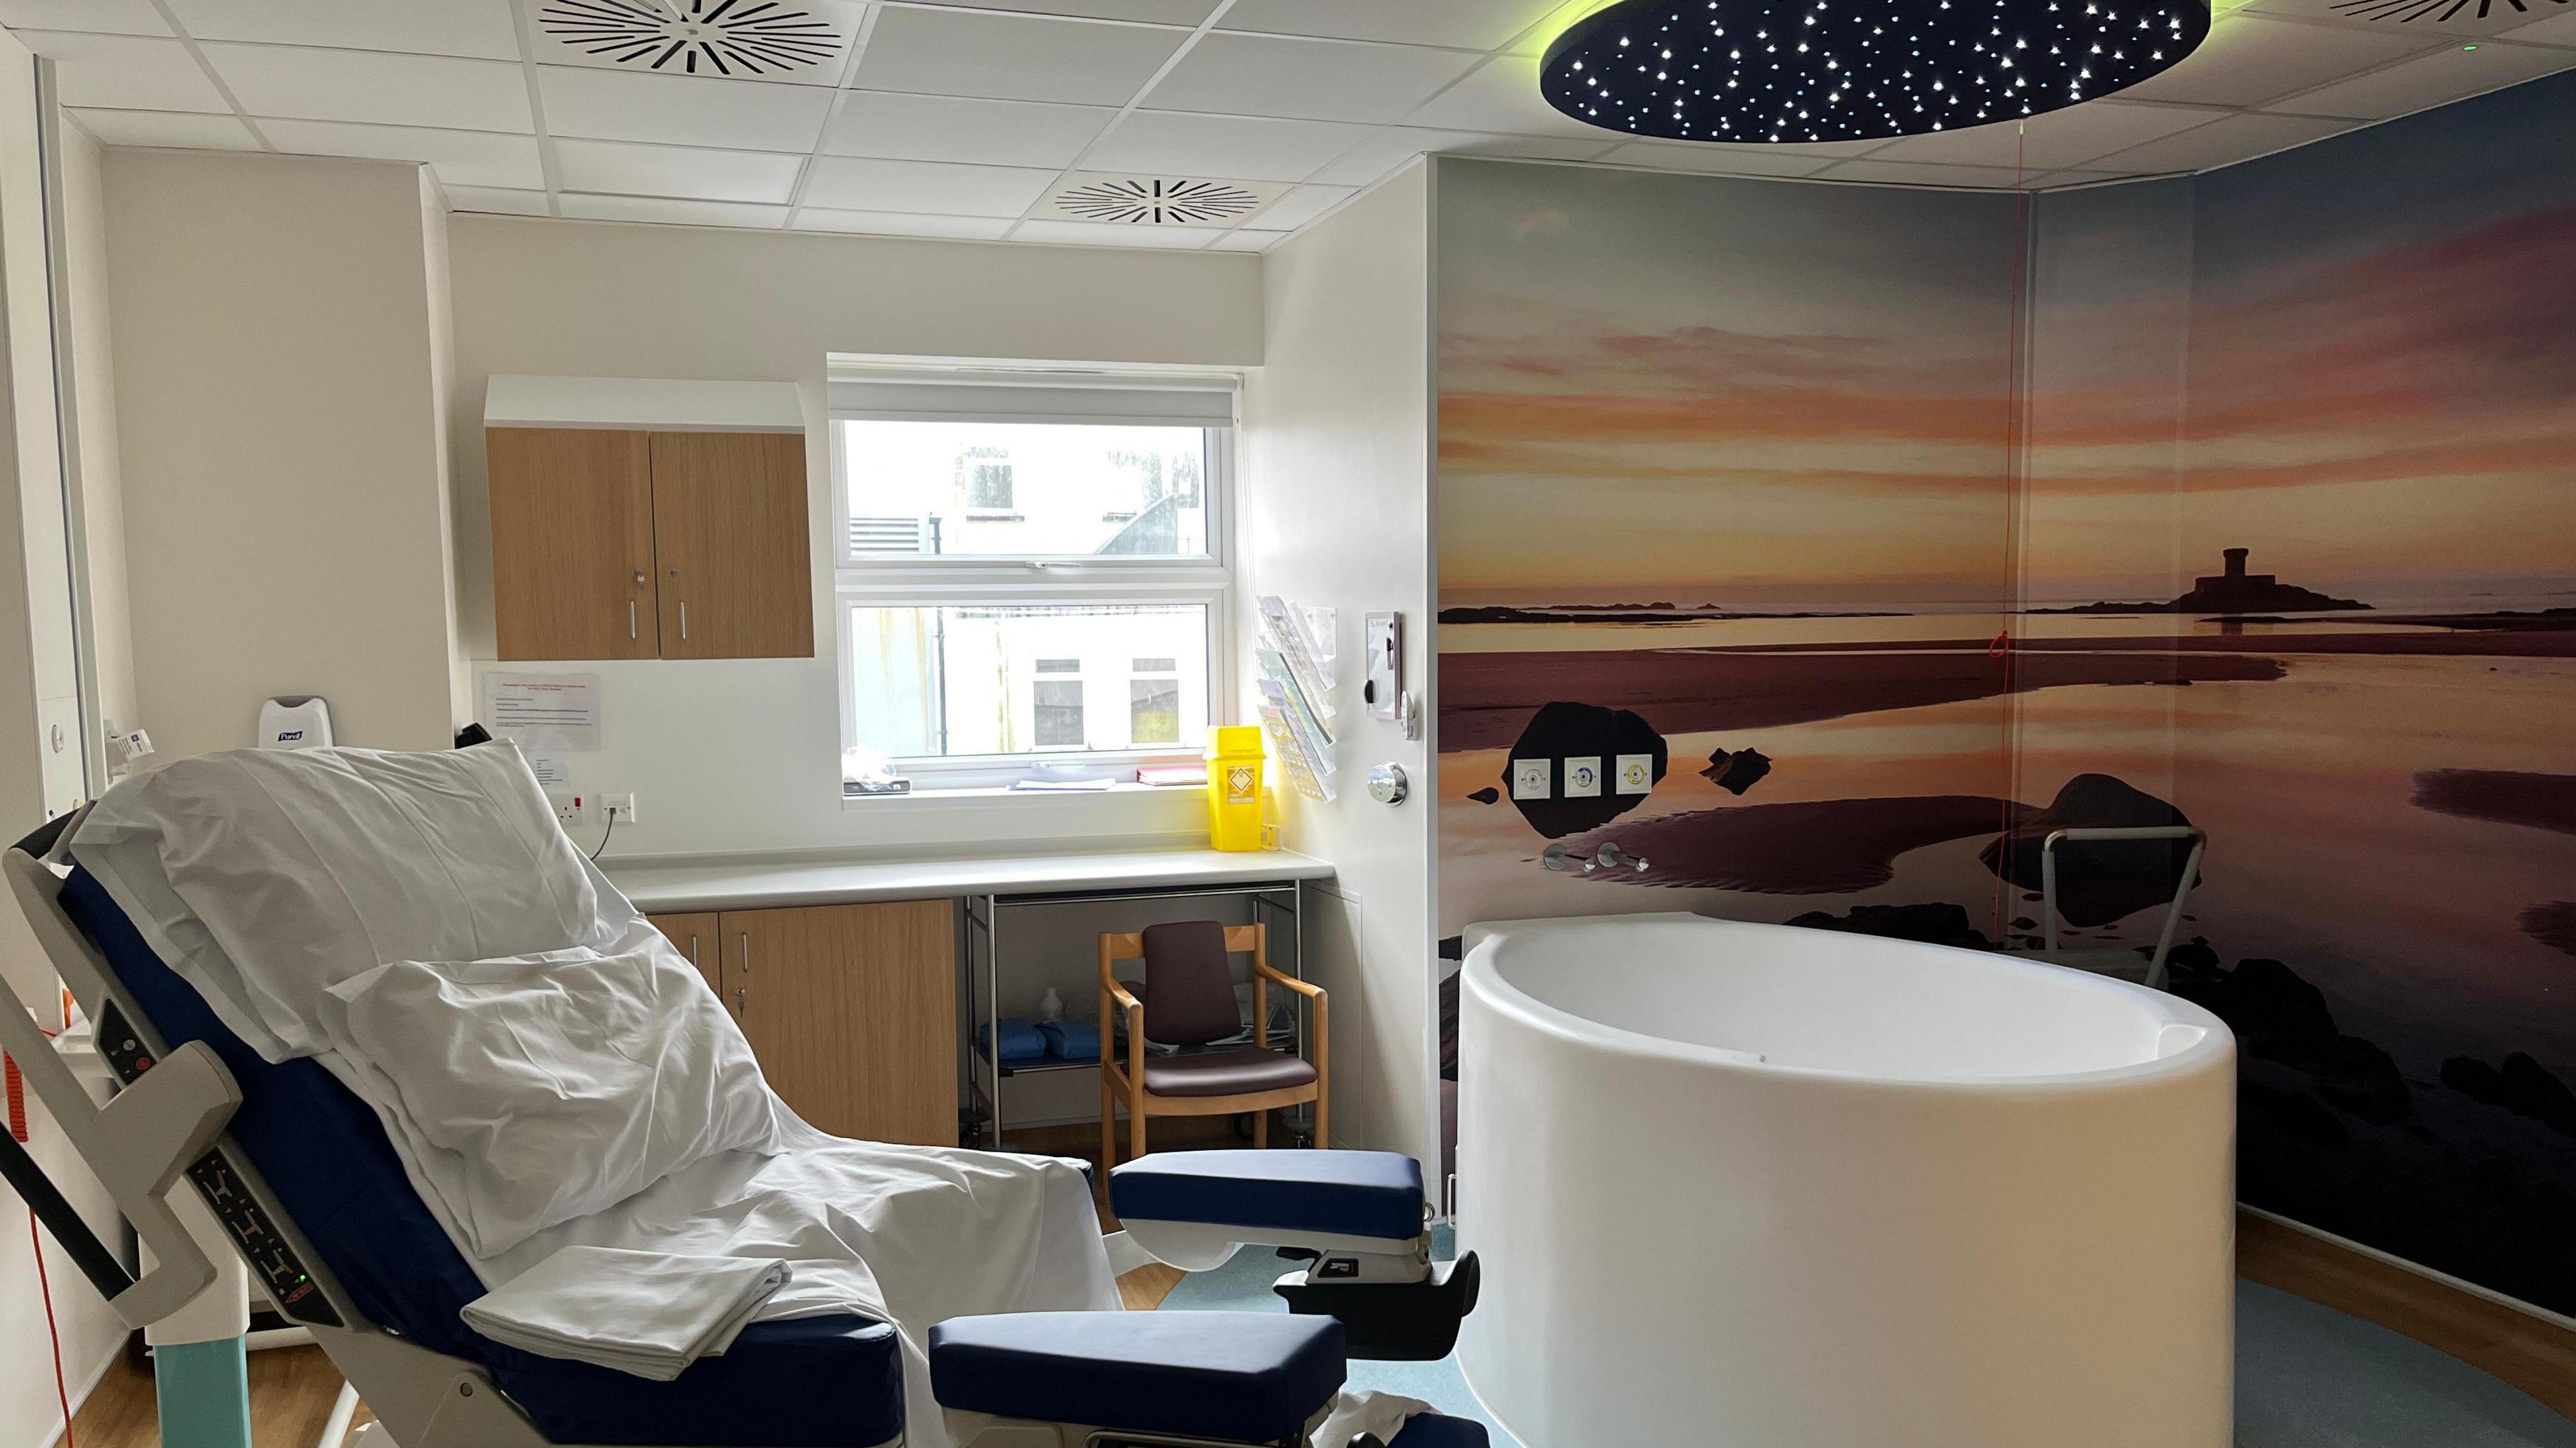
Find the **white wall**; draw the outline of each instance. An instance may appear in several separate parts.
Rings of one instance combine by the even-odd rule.
[[[450,413],[456,488],[457,577],[467,650],[481,672],[494,666],[482,415],[485,379],[496,374],[783,381],[799,383],[807,421],[811,516],[829,516],[830,484],[822,383],[828,352],[1227,368],[1259,362],[1262,349],[1261,261],[1253,256],[1017,246],[461,216],[451,219],[456,375]],[[1204,832],[1204,806],[1193,792],[951,802],[925,798],[871,801],[845,809],[840,797],[839,675],[827,529],[813,535],[816,659],[510,663],[510,670],[581,669],[602,676],[605,747],[570,757],[580,790],[636,792],[639,823],[617,829],[610,856],[1068,841],[1085,837]]]
[[[1436,1094],[1431,741],[1405,741],[1397,724],[1371,718],[1359,698],[1359,639],[1364,611],[1404,614],[1407,684],[1428,704],[1434,620],[1429,473],[1428,168],[1417,166],[1265,258],[1266,358],[1245,391],[1246,491],[1239,528],[1249,591],[1339,610],[1336,747],[1341,797],[1324,805],[1285,791],[1280,797],[1287,846],[1334,862],[1337,881],[1310,891],[1306,970],[1331,993],[1335,1138],[1342,1144],[1412,1153],[1437,1172]],[[1377,804],[1364,789],[1367,768],[1392,760],[1410,774],[1415,795],[1400,807]]]
[[[389,748],[444,748],[455,717],[446,481],[442,470],[436,209],[425,209],[420,169],[404,164],[222,153],[110,150],[103,171],[137,714],[165,756],[249,745],[262,699],[287,692],[327,696],[339,742]]]
[[[112,344],[102,167],[104,148],[73,126],[62,132],[62,216],[69,315],[65,335],[73,353],[76,432],[79,464],[78,498],[86,567],[89,624],[83,641],[90,645],[102,719],[131,729],[136,706]]]

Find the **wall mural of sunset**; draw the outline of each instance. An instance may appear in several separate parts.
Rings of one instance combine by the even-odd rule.
[[[2245,1201],[2562,1312],[2576,1312],[2576,522],[2576,78],[2556,78],[2200,177],[2019,198],[1442,161],[1437,179],[1442,929],[1508,916],[1674,909],[2017,950],[2038,944],[2037,839],[2057,825],[2191,823],[2208,836],[2171,983],[2231,1021],[2244,1048],[2240,1174]],[[2058,914],[2074,946],[2149,943],[2180,874],[2173,846],[2069,861]],[[1529,762],[1593,754],[1637,763],[1641,791],[1529,800]],[[1587,877],[1545,872],[1539,852],[1615,840],[1649,868]]]

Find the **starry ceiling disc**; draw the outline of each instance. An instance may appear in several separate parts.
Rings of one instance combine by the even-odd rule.
[[[2198,0],[1620,0],[1572,25],[1545,53],[1539,85],[1550,106],[1588,124],[1631,134],[1678,140],[1756,144],[1877,139],[2019,120],[2107,95],[2168,69],[2194,51],[2209,30],[2209,10]]]

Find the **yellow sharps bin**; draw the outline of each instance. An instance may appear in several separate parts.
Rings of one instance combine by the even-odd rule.
[[[1259,726],[1226,726],[1213,729],[1208,759],[1207,785],[1213,848],[1223,851],[1253,851],[1261,849],[1262,821],[1263,731]]]

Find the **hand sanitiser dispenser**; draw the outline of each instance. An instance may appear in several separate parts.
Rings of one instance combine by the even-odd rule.
[[[291,750],[331,747],[333,740],[327,701],[319,696],[282,696],[265,701],[261,710],[258,740],[258,748]]]

